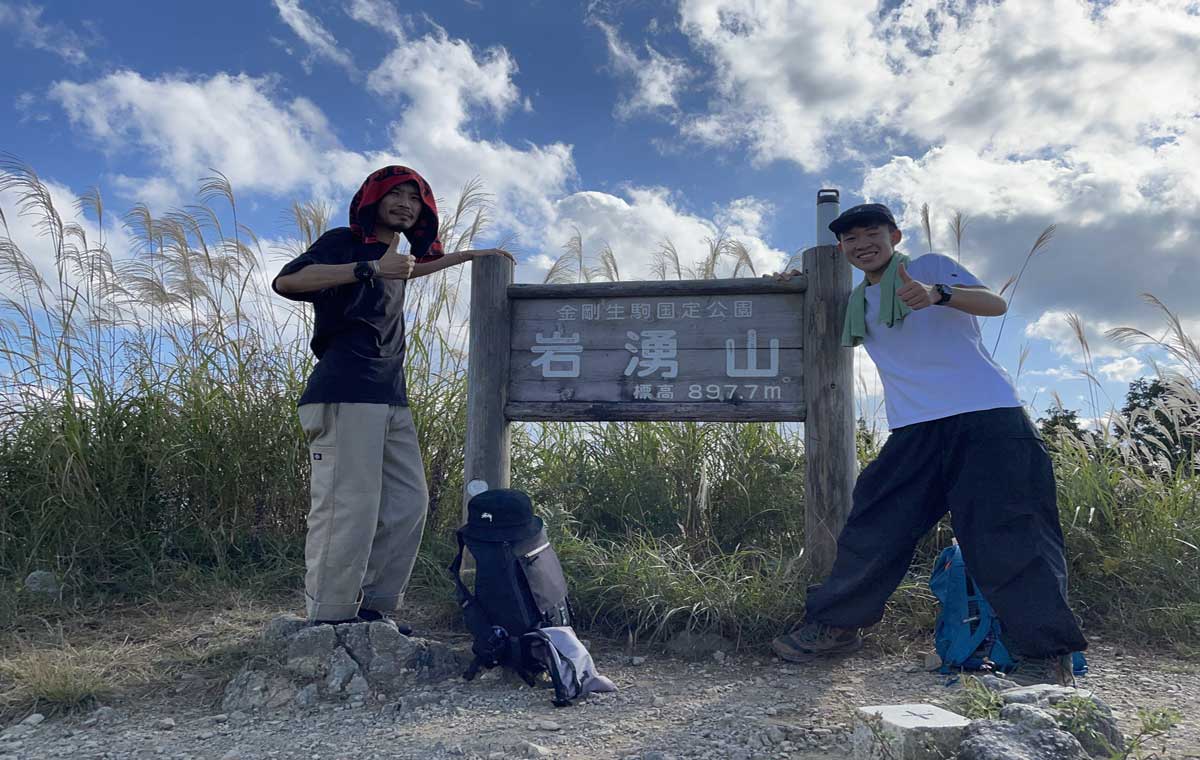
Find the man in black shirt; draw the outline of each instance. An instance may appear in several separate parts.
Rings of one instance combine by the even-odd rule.
[[[428,184],[415,170],[391,165],[368,176],[350,204],[350,226],[328,230],[305,253],[283,266],[272,286],[284,298],[313,303],[315,316],[311,347],[318,360],[298,404],[311,455],[311,503],[306,544],[306,609],[310,622],[343,622],[379,619],[399,608],[419,549],[428,502],[424,471],[406,391],[404,302],[406,281],[487,255],[513,256],[500,249],[473,250],[444,254],[439,238],[436,202]],[[398,253],[401,234],[409,241],[410,255]]]

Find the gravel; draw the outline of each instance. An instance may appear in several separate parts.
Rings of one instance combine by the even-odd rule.
[[[468,683],[456,678],[414,685],[408,694],[354,693],[340,699],[250,713],[220,709],[224,683],[181,678],[187,689],[168,688],[63,717],[23,717],[0,731],[0,760],[155,758],[245,760],[354,757],[369,760],[468,758],[614,758],[639,760],[769,758],[848,758],[853,709],[862,705],[921,702],[951,707],[957,688],[942,675],[925,672],[921,653],[907,659],[886,655],[870,646],[858,655],[837,662],[803,666],[785,664],[754,652],[725,652],[723,658],[680,659],[660,651],[642,651],[633,659],[615,643],[592,637],[591,648],[600,670],[617,682],[619,692],[595,695],[571,708],[553,708],[546,688],[530,688],[496,670]],[[1138,708],[1173,707],[1185,718],[1165,739],[1171,757],[1200,759],[1200,667],[1184,660],[1098,645],[1088,652],[1093,673],[1080,682],[1110,704],[1126,735],[1136,730]]]

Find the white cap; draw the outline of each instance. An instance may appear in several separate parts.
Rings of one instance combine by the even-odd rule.
[[[481,479],[472,479],[466,486],[466,492],[469,498],[472,498],[490,489],[487,482]]]

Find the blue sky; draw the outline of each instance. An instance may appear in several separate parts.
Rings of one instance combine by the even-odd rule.
[[[514,236],[521,280],[538,281],[576,227],[591,254],[610,244],[629,279],[648,275],[651,251],[668,238],[690,259],[720,230],[745,242],[759,270],[768,272],[814,241],[813,197],[822,185],[841,188],[844,205],[866,199],[889,202],[901,217],[910,254],[926,249],[918,218],[922,202],[933,208],[936,248],[948,251],[947,220],[957,210],[970,216],[961,259],[997,290],[1020,266],[1033,240],[1049,223],[1059,225],[1053,244],[1033,260],[1013,303],[997,356],[1014,373],[1020,352],[1029,350],[1020,381],[1022,395],[1041,413],[1057,391],[1067,405],[1088,414],[1082,359],[1068,320],[1073,313],[1086,325],[1098,380],[1118,405],[1130,378],[1152,373],[1154,354],[1111,344],[1102,331],[1129,324],[1159,333],[1164,323],[1138,296],[1152,291],[1200,335],[1195,248],[1200,229],[1200,86],[1194,73],[1200,41],[1200,6],[1192,0],[1058,0],[839,2],[768,0],[621,0],[500,2],[496,0],[215,0],[203,4],[0,0],[0,148],[31,164],[64,201],[96,185],[116,210],[142,200],[159,211],[192,200],[198,178],[215,167],[233,179],[246,221],[263,237],[284,237],[283,210],[292,199],[322,198],[341,211],[365,172],[392,161],[415,166],[446,199],[476,175],[497,198],[496,239]],[[11,199],[0,198],[19,243],[36,249],[37,239],[14,222]],[[989,347],[999,322],[985,325]]]

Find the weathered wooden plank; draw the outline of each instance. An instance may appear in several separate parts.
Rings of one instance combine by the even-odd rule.
[[[505,409],[508,419],[524,421],[703,421],[726,422],[781,421],[804,422],[806,409],[804,402],[787,404],[689,403],[670,404],[625,402],[609,403],[565,402],[544,403],[510,402]]]
[[[803,346],[803,295],[781,294],[732,298],[721,296],[687,298],[625,299],[519,300],[513,302],[512,347],[518,351],[539,343],[537,336],[578,335],[586,348],[622,348],[628,340],[628,333],[652,330],[672,330],[679,349],[705,349],[724,348],[726,339],[733,338],[743,344],[749,330],[754,330],[762,344],[776,338],[782,348],[798,348]]]
[[[678,296],[796,293],[804,292],[807,286],[807,277],[799,276],[786,283],[780,283],[768,278],[745,278],[714,280],[642,281],[550,285],[540,284],[515,284],[509,286],[509,297],[513,299],[572,298],[588,298]]]
[[[513,268],[509,261],[499,256],[488,256],[473,260],[471,264],[470,325],[464,485],[474,479],[483,479],[493,488],[509,487],[510,479],[510,436],[509,425],[504,413],[507,397],[510,350],[511,303],[507,296],[507,287],[511,281]],[[466,521],[466,506],[468,499],[464,492],[462,520]]]
[[[804,384],[809,413],[805,425],[806,479],[806,546],[813,577],[819,580],[829,573],[836,555],[837,539],[849,513],[857,470],[854,417],[852,350],[841,346],[843,320],[852,282],[850,264],[834,246],[819,246],[803,252],[803,265],[811,287],[806,295]]]

